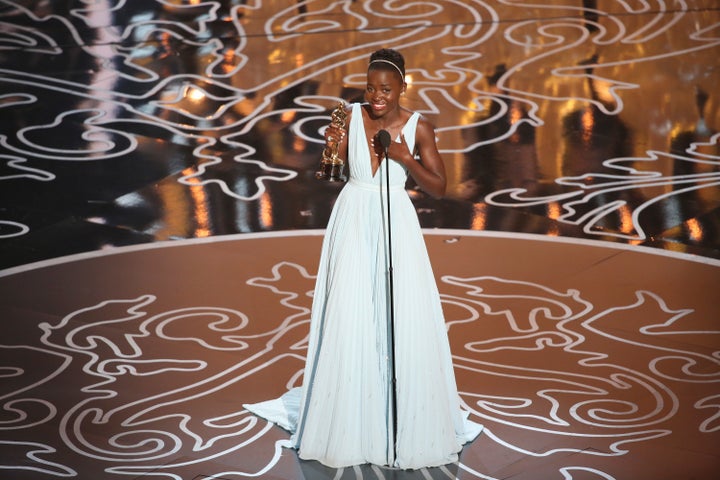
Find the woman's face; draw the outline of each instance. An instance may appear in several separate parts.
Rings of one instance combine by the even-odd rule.
[[[399,109],[399,99],[405,87],[398,73],[390,70],[380,69],[370,69],[367,75],[367,84],[364,97],[365,101],[369,103],[371,111],[374,117],[381,117],[385,115],[389,112]]]

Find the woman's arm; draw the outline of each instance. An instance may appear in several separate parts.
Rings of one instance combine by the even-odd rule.
[[[416,150],[420,157],[420,162],[416,161],[405,140],[401,134],[401,142],[392,142],[388,151],[390,157],[400,162],[407,168],[409,173],[420,188],[427,193],[435,198],[441,198],[446,192],[446,178],[443,160],[437,148],[434,128],[427,120],[419,119],[416,130]]]
[[[348,143],[347,132],[352,114],[352,108],[346,105],[346,115],[345,127],[344,129],[340,128],[333,123],[330,123],[325,130],[324,134],[326,145],[330,143],[330,137],[334,141],[338,142],[338,155],[342,160],[347,161]]]

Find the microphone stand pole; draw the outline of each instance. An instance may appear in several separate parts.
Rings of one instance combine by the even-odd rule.
[[[391,347],[388,351],[390,362],[389,374],[392,373],[392,390],[391,394],[392,404],[393,436],[392,434],[393,446],[393,460],[389,466],[392,467],[397,456],[397,406],[395,356],[394,325],[394,296],[393,273],[392,246],[391,221],[390,196],[389,161],[388,151],[390,138],[388,133],[381,141],[385,153],[386,189],[387,225],[388,253],[388,284],[389,306],[389,323],[388,327],[389,343]]]

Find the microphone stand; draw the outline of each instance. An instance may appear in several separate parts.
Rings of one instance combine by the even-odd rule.
[[[392,412],[393,428],[392,440],[394,457],[389,466],[393,467],[397,456],[397,403],[395,357],[394,326],[394,296],[393,273],[392,245],[391,222],[389,164],[389,158],[388,151],[391,140],[389,133],[385,130],[378,131],[378,138],[384,150],[384,157],[386,177],[387,238],[388,240],[388,285],[389,307],[388,334],[388,342],[391,348],[388,349],[389,359],[389,374],[392,373],[391,412]]]

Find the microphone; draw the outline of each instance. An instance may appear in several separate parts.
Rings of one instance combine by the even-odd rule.
[[[377,133],[378,139],[383,149],[387,150],[390,146],[391,140],[390,133],[383,129]]]

